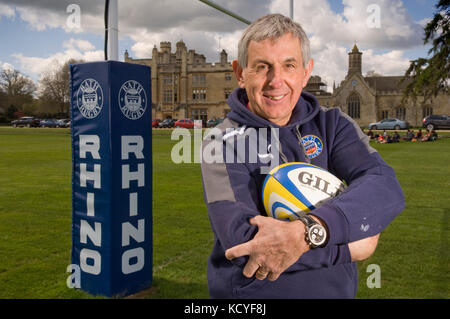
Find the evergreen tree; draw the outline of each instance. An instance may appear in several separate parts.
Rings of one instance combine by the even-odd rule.
[[[450,0],[440,0],[436,6],[437,11],[433,19],[425,26],[424,31],[425,35],[424,40],[424,44],[432,43],[432,47],[428,52],[428,58],[421,58],[411,61],[410,66],[406,72],[402,81],[410,80],[404,92],[404,99],[410,97],[415,100],[419,96],[424,96],[425,100],[431,97],[436,96],[440,93],[448,94],[450,83],[450,63],[449,59],[450,51]]]

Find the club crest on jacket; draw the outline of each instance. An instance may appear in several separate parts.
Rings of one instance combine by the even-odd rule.
[[[302,138],[300,142],[301,142],[304,147],[306,155],[309,159],[315,158],[316,157],[320,155],[323,149],[323,144],[320,138],[314,135],[307,135]]]

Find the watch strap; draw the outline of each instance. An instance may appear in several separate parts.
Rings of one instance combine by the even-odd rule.
[[[317,245],[312,242],[309,237],[309,232],[311,228],[315,225],[317,225],[321,227],[325,232],[326,240],[325,238],[325,243],[329,240],[327,239],[328,235],[327,232],[325,228],[326,227],[324,227],[310,216],[306,214],[307,213],[301,211],[296,213],[299,215],[299,220],[303,222],[304,223],[306,228],[305,237],[306,242],[309,244],[310,248],[314,249],[315,248],[320,247],[324,244]]]
[[[299,215],[299,219],[309,228],[316,224],[318,224],[312,217],[308,216],[305,212],[301,211],[296,213]]]

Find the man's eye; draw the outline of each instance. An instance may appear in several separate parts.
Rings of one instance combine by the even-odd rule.
[[[260,64],[262,65],[257,65],[257,68],[256,66],[257,71],[264,71],[268,70],[268,66],[264,64]]]
[[[291,70],[295,69],[295,64],[288,64],[287,63],[286,68]]]

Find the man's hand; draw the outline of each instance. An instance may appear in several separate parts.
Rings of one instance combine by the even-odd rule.
[[[300,220],[290,222],[277,220],[271,217],[257,216],[249,220],[250,224],[258,227],[258,231],[253,239],[245,243],[232,247],[225,252],[226,258],[230,260],[242,256],[249,256],[249,259],[242,273],[249,278],[256,274],[256,278],[260,280],[267,278],[271,281],[275,280],[288,268],[299,259],[302,254],[309,250],[309,246],[305,241],[305,226]]]

